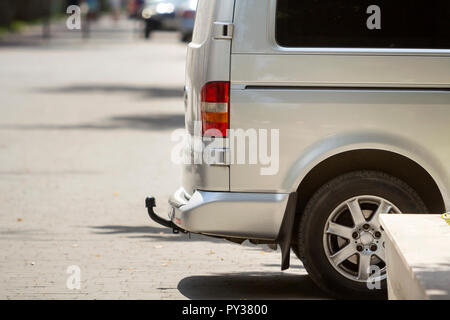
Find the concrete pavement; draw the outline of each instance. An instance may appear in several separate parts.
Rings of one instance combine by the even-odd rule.
[[[150,193],[157,197],[158,212],[167,212],[167,198],[180,184],[180,169],[170,162],[171,131],[184,126],[182,94],[186,45],[178,41],[178,35],[171,33],[157,33],[150,42],[133,35],[133,22],[122,21],[117,25],[106,19],[94,26],[91,40],[82,40],[79,34],[56,27],[51,41],[43,42],[33,33],[11,38],[0,45],[0,299],[186,299],[319,298],[323,296],[309,278],[298,259],[292,256],[292,269],[280,273],[280,253],[267,251],[263,247],[234,245],[225,241],[196,235],[176,235],[150,221],[144,207],[144,197]],[[67,267],[78,266],[81,273],[80,289],[68,290],[67,281],[72,274],[67,274]]]

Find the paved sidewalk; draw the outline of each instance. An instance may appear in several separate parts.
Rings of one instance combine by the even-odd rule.
[[[91,40],[85,42],[75,34],[68,35],[63,31],[55,33],[53,39],[46,43],[35,38],[0,44],[0,225],[0,299],[186,299],[319,298],[323,295],[314,285],[297,259],[292,259],[293,268],[286,272],[280,272],[280,253],[264,251],[263,247],[237,245],[221,240],[195,235],[176,235],[150,221],[144,207],[144,198],[150,192],[157,198],[158,212],[167,212],[167,198],[180,184],[180,169],[170,162],[171,131],[184,126],[182,94],[186,45],[178,41],[178,35],[171,33],[159,33],[149,42],[135,37],[132,23],[122,20],[118,26],[105,19],[96,25]],[[68,290],[66,283],[68,278],[67,267],[79,266],[81,273],[81,290]]]

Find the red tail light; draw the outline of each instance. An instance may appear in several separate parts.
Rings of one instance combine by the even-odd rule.
[[[202,129],[202,135],[212,137],[228,137],[229,121],[229,82],[211,82],[204,85],[201,92],[201,107]]]

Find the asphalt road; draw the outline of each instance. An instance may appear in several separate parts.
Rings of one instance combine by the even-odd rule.
[[[156,196],[159,212],[166,213],[168,196],[180,185],[180,169],[170,161],[171,131],[184,126],[182,94],[186,45],[178,41],[176,33],[158,33],[149,41],[142,40],[134,30],[136,26],[130,21],[121,21],[116,25],[107,19],[93,26],[91,37],[83,40],[77,31],[68,32],[59,25],[52,28],[52,39],[43,41],[39,36],[39,28],[0,41],[0,299],[263,299],[267,298],[294,299],[323,298],[322,294],[312,282],[298,259],[292,256],[292,269],[280,273],[280,253],[251,245],[240,246],[221,240],[195,235],[176,235],[149,220],[144,207],[144,197],[149,194]],[[80,288],[74,288],[73,277],[80,275]]]

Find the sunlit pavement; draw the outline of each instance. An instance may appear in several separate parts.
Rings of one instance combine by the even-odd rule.
[[[135,22],[123,20],[115,24],[110,19],[104,19],[92,27],[90,39],[83,39],[78,31],[66,31],[62,24],[53,26],[51,40],[41,40],[39,28],[5,39],[0,46],[0,299],[215,299],[226,298],[239,299],[270,298],[291,299],[324,297],[307,275],[298,259],[292,256],[292,269],[280,273],[280,254],[253,245],[239,246],[222,240],[195,235],[176,235],[149,220],[144,207],[144,198],[149,194],[156,196],[158,212],[166,214],[168,196],[180,185],[180,169],[170,161],[172,131],[184,126],[183,105],[184,65],[186,45],[180,42],[176,33],[158,33],[149,41],[142,40]],[[66,273],[69,266],[78,266],[81,273],[81,289],[69,289],[73,274]]]

